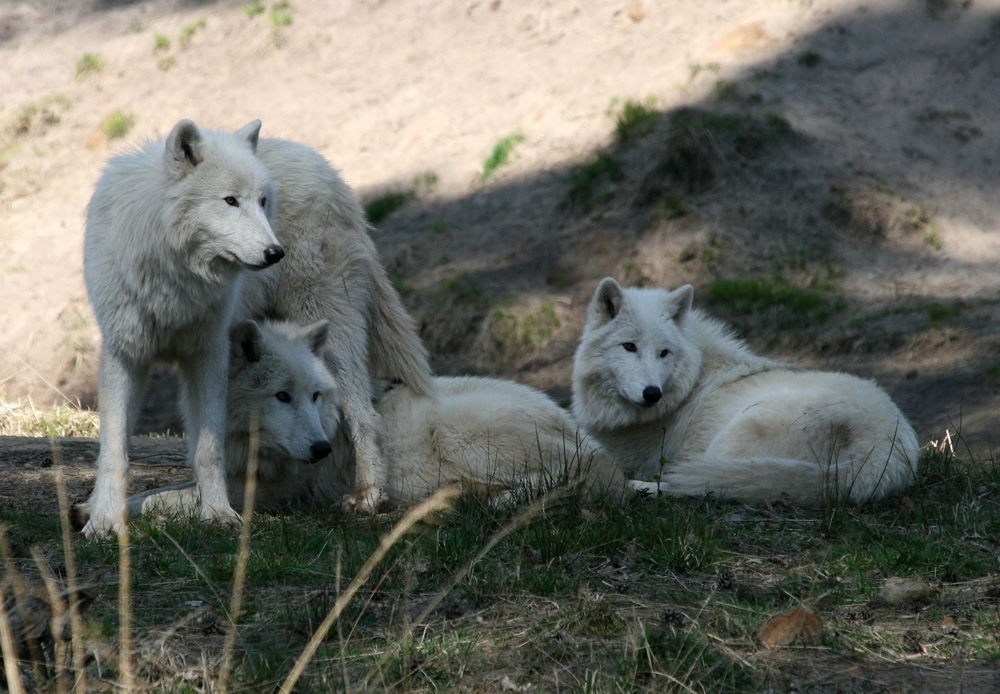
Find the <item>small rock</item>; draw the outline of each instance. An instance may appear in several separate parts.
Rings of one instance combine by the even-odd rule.
[[[891,605],[898,605],[915,602],[929,598],[935,591],[935,587],[922,580],[897,577],[889,577],[880,593],[883,598]]]
[[[633,0],[630,4],[628,10],[628,15],[630,19],[635,22],[640,22],[648,16],[649,12],[648,8],[643,0]]]

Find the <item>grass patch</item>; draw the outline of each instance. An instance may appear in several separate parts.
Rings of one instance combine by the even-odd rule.
[[[399,192],[391,192],[376,198],[365,205],[365,212],[368,219],[372,224],[377,224],[394,212],[403,207],[416,198],[415,192],[411,190]]]
[[[941,251],[944,247],[944,243],[940,228],[935,221],[931,221],[926,227],[923,238],[924,242],[936,251]]]
[[[601,150],[589,162],[571,167],[567,175],[567,182],[569,186],[567,197],[569,204],[586,204],[596,198],[603,198],[610,195],[610,184],[620,181],[625,177],[620,164],[608,152]]]
[[[821,55],[813,51],[808,51],[799,55],[797,59],[797,63],[802,66],[808,68],[814,68],[820,65],[823,61]]]
[[[265,4],[259,0],[255,0],[252,2],[248,3],[243,6],[243,9],[249,20],[256,16],[262,14],[265,10]]]
[[[97,437],[99,416],[97,412],[66,404],[62,404],[55,408],[40,410],[33,407],[30,403],[10,402],[0,401],[0,436],[67,437]]]
[[[439,181],[436,172],[428,171],[414,177],[412,186],[404,190],[398,191],[392,191],[379,196],[364,205],[367,219],[373,224],[377,224],[396,211],[422,196],[431,193]]]
[[[171,44],[169,39],[166,35],[160,34],[156,34],[154,37],[154,52],[161,52],[169,50]]]
[[[482,170],[479,177],[483,183],[496,173],[497,170],[509,163],[515,148],[526,140],[525,136],[522,133],[516,132],[499,139],[492,149],[490,153],[484,160],[482,166]]]
[[[199,31],[204,30],[207,26],[207,20],[204,18],[200,18],[183,26],[180,33],[179,42],[181,47],[185,48],[189,47],[194,37]]]
[[[459,498],[447,512],[426,517],[391,546],[322,641],[295,691],[419,691],[494,688],[502,672],[510,680],[507,688],[531,686],[532,691],[782,692],[822,655],[824,691],[860,691],[859,671],[877,683],[881,669],[993,673],[1000,653],[995,539],[1000,533],[1000,467],[994,459],[958,458],[939,447],[923,451],[915,485],[900,497],[858,508],[835,503],[816,511],[725,502],[711,499],[633,499],[622,505],[563,492],[538,505],[536,494],[521,489],[512,508],[498,508],[477,497]],[[232,691],[274,691],[311,635],[401,516],[399,512],[364,518],[321,509],[253,517],[244,598],[236,639]],[[214,691],[239,539],[233,530],[185,520],[156,523],[144,518],[131,526],[132,610],[140,685],[151,691]],[[112,578],[97,582],[85,637],[94,649],[112,646],[119,624],[114,576],[118,568],[118,544],[71,538],[80,575]],[[0,521],[12,529],[9,563],[31,586],[41,581],[29,547],[54,568],[65,566],[56,515],[36,509],[17,516],[0,508]],[[800,604],[822,615],[827,634],[821,651],[792,648],[774,656],[760,650],[755,633],[768,617]],[[876,599],[888,575],[926,580],[938,588],[922,605],[890,606]],[[92,686],[111,688],[118,681],[113,660],[91,661],[85,672]],[[42,690],[25,666],[30,691]],[[958,623],[950,631],[939,626],[947,617]],[[914,656],[913,644],[927,644]]]
[[[106,118],[103,125],[103,133],[108,140],[118,139],[124,137],[131,129],[135,123],[135,117],[131,114],[121,111],[115,111]]]
[[[739,89],[733,83],[721,79],[716,81],[713,85],[711,93],[714,98],[720,100],[733,99],[739,96]]]
[[[294,13],[290,3],[286,0],[280,0],[273,5],[269,15],[271,25],[275,28],[290,26],[294,20]]]
[[[517,309],[506,307],[497,307],[493,309],[489,325],[494,350],[498,359],[503,363],[509,363],[516,357],[533,348],[546,344],[562,323],[552,300],[545,300],[532,307]]]
[[[105,62],[100,53],[94,52],[84,53],[76,62],[75,71],[75,76],[78,81],[83,79],[91,75],[99,73],[105,67]]]
[[[743,322],[753,322],[763,317],[774,323],[779,328],[805,328],[823,324],[833,315],[843,309],[846,304],[842,298],[830,296],[819,289],[794,285],[779,276],[771,281],[745,277],[714,280],[705,290],[705,297],[711,303],[728,311]]]
[[[658,115],[655,109],[656,97],[649,97],[644,101],[640,101],[629,99],[625,101],[615,116],[615,137],[620,142],[624,142],[650,131],[655,126]]]

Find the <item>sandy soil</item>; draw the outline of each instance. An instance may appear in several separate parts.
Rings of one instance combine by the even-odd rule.
[[[899,399],[925,441],[958,426],[976,447],[988,443],[1000,391],[995,324],[1000,293],[997,199],[992,193],[1000,120],[993,87],[1000,64],[997,3],[936,0],[920,3],[743,0],[721,3],[644,0],[612,2],[292,2],[293,23],[274,29],[267,12],[249,18],[241,2],[160,0],[48,0],[4,3],[0,15],[0,287],[5,325],[0,340],[0,397],[44,404],[65,398],[94,405],[97,333],[81,281],[82,214],[104,160],[130,143],[164,135],[182,116],[211,127],[236,128],[255,117],[264,120],[264,134],[302,140],[323,151],[367,202],[388,191],[406,191],[428,171],[437,177],[411,204],[382,221],[376,234],[386,262],[419,320],[439,371],[501,373],[565,396],[584,307],[596,282],[607,273],[635,283],[675,285],[690,280],[700,291],[720,277],[789,275],[802,285],[822,280],[848,307],[820,326],[774,328],[721,310],[756,347],[814,366],[829,366],[876,377]],[[732,147],[710,132],[700,152],[711,179],[686,181],[670,173],[678,146],[676,112],[685,106],[791,128],[747,147],[739,132]],[[621,164],[623,178],[607,182],[590,204],[572,204],[569,174],[603,147]],[[613,116],[625,99],[653,99],[660,123],[651,132],[623,144],[613,139]],[[512,161],[484,183],[478,179],[483,160],[500,137],[522,133]],[[135,123],[124,138],[107,141],[103,121],[116,110],[132,115]],[[77,78],[77,63],[85,53],[100,53],[103,69]],[[157,389],[146,413],[168,410],[171,396]],[[533,333],[523,326],[542,309],[549,326]],[[680,200],[682,215],[663,214],[663,196]],[[153,50],[158,33],[169,39],[169,49]]]

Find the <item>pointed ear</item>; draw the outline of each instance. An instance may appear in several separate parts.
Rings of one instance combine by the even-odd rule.
[[[622,288],[614,278],[607,277],[598,285],[588,311],[588,322],[597,325],[602,325],[614,319],[621,310],[624,300],[624,296]]]
[[[302,336],[306,341],[311,351],[318,357],[322,357],[325,349],[329,333],[330,324],[328,320],[320,320],[304,328],[302,332]]]
[[[249,145],[251,152],[256,153],[260,131],[262,124],[261,120],[257,119],[246,125],[235,133],[236,136],[246,140]]]
[[[694,290],[692,285],[686,284],[670,293],[666,299],[667,313],[678,325],[682,325],[686,319],[692,307]]]
[[[253,320],[245,320],[233,327],[230,333],[230,349],[232,357],[244,360],[249,363],[254,363],[260,360],[262,351],[262,334],[259,324]]]
[[[199,164],[204,158],[202,151],[202,137],[198,127],[191,121],[186,119],[177,123],[166,139],[165,157],[169,165],[180,173],[186,173]]]

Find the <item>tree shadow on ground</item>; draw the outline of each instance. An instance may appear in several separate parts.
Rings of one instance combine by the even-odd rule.
[[[170,0],[166,2],[158,0],[32,0],[31,3],[0,5],[0,45],[13,41],[28,31],[35,34],[56,36],[97,15],[111,15],[115,13],[132,12],[132,21],[145,20],[183,10],[201,7],[239,5],[238,0]]]
[[[999,211],[993,195],[1000,105],[990,97],[1000,63],[1000,14],[948,3],[911,4],[832,17],[783,54],[752,63],[715,83],[708,98],[678,108],[652,111],[605,148],[577,163],[487,185],[457,199],[427,198],[384,218],[376,235],[391,274],[420,323],[439,372],[495,372],[541,385],[566,400],[570,365],[588,297],[601,276],[613,275],[630,284],[674,286],[691,281],[699,292],[699,303],[731,323],[755,348],[815,366],[843,369],[879,379],[915,420],[923,441],[961,420],[970,439],[987,441],[1000,387],[996,337],[990,327],[1000,316],[995,247],[976,249],[977,239],[987,239]],[[781,287],[831,310],[810,312],[718,292],[719,283],[733,278]],[[557,325],[541,340],[525,334],[525,323],[542,304],[553,307]]]

